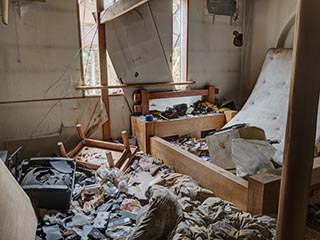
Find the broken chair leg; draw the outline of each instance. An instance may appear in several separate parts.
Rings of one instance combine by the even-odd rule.
[[[57,145],[60,151],[61,156],[64,157],[68,157],[68,156],[63,143],[62,142],[58,142]]]
[[[112,153],[111,152],[107,152],[106,154],[107,160],[109,167],[110,168],[114,168],[115,167],[114,162],[112,155]]]
[[[127,131],[124,130],[121,132],[122,136],[123,143],[125,147],[129,152],[130,150],[130,146],[129,139]]]
[[[76,127],[77,130],[80,138],[82,142],[84,139],[85,141],[85,135],[81,124],[77,124]]]

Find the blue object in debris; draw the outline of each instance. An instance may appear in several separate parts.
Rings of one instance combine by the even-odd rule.
[[[154,120],[153,115],[146,115],[145,117],[145,121],[150,122],[152,122]]]

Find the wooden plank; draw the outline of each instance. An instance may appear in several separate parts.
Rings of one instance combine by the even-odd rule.
[[[225,119],[224,114],[211,114],[203,116],[198,116],[187,118],[176,119],[166,120],[158,120],[151,122],[147,122],[139,117],[131,117],[132,134],[137,138],[138,145],[141,151],[148,153],[150,153],[150,137],[155,136],[163,137],[175,135],[184,135],[189,134],[200,139],[201,135],[201,131],[205,131],[210,130],[219,129],[225,125]]]
[[[1,215],[0,226],[0,239],[5,240],[34,240],[38,221],[31,203],[30,198],[26,194],[18,183],[14,178],[2,161],[0,161],[0,187],[1,191],[0,198],[0,211]]]
[[[149,104],[150,94],[148,90],[144,89],[140,91],[141,95],[141,110],[142,108],[141,114],[144,115],[149,114]]]
[[[73,148],[67,155],[68,157],[73,158],[80,150],[83,146],[84,146],[82,141],[80,142],[76,145],[77,146]]]
[[[227,123],[231,121],[234,116],[239,112],[235,111],[231,111],[233,110],[229,111],[224,111],[226,122]]]
[[[156,121],[155,126],[154,135],[161,137],[176,135],[185,135],[189,134],[194,137],[199,138],[201,137],[201,131],[204,131],[222,128],[225,124],[225,119],[224,114],[216,113],[218,114],[213,114],[202,116],[196,116],[188,118]]]
[[[195,84],[195,81],[186,81],[184,82],[176,82],[150,83],[129,84],[121,84],[117,85],[101,86],[103,85],[97,86],[76,86],[76,90],[85,90],[104,89],[109,89],[128,88],[133,88],[152,87],[156,87],[171,86],[175,86],[190,85]]]
[[[134,105],[133,108],[133,112],[136,113],[141,113],[142,111],[142,106],[140,105]]]
[[[118,1],[108,8],[104,10],[100,13],[100,23],[103,24],[116,18],[136,8],[149,1],[150,0],[118,0]]]
[[[253,214],[258,214],[277,213],[278,209],[279,195],[280,191],[281,173],[281,168],[276,170],[268,173],[264,173],[258,174],[254,176],[249,177],[248,184],[248,211]],[[320,158],[315,158],[314,160],[310,187],[310,191],[319,187],[320,185]]]
[[[207,96],[208,94],[208,89],[200,89],[198,90],[193,90],[177,91],[159,92],[149,93],[149,100],[154,99],[172,98],[179,97],[199,96]]]
[[[213,104],[215,103],[215,99],[216,89],[214,86],[210,85],[209,87],[208,85],[208,101]]]
[[[140,150],[147,153],[150,153],[150,137],[154,136],[155,122],[156,121],[150,122],[145,122],[144,119],[140,119],[139,117],[131,117],[132,134],[135,136],[136,136],[138,144]]]
[[[95,170],[99,169],[100,165],[89,163],[91,162],[78,161],[77,159],[76,164],[77,162],[77,166],[90,169]]]
[[[122,172],[126,172],[126,171],[128,168],[132,163],[134,159],[134,157],[135,155],[138,150],[138,148],[136,147],[131,147],[131,153],[130,155],[125,161],[122,165],[120,169]]]
[[[202,187],[212,190],[218,197],[231,202],[241,209],[245,211],[247,210],[247,191],[248,185],[247,181],[221,168],[200,159],[196,156],[182,149],[177,149],[177,147],[158,137],[151,137],[151,154],[156,157],[160,158],[168,165],[173,167],[177,172],[188,175],[195,179]]]
[[[277,213],[280,187],[281,173],[281,169],[271,172],[258,174],[254,176],[249,177],[248,184],[248,198],[247,209],[250,213],[255,215],[262,214],[273,213]]]
[[[85,139],[86,145],[90,147],[95,147],[99,148],[108,149],[116,151],[123,151],[125,149],[124,145],[115,143],[102,141],[98,140],[89,139]]]
[[[298,0],[297,5],[297,11],[293,59],[289,105],[285,143],[283,171],[282,176],[281,189],[277,227],[277,240],[299,240],[304,238],[307,213],[307,208],[309,196],[309,189],[311,180],[316,132],[320,84],[318,77],[320,76],[320,44],[320,32],[314,29],[320,29],[319,11],[320,7],[320,1],[316,0]],[[309,106],[307,112],[305,106]]]
[[[122,152],[121,156],[120,157],[115,163],[115,167],[120,169],[122,165],[127,158],[130,153],[131,152],[126,149],[125,148]]]

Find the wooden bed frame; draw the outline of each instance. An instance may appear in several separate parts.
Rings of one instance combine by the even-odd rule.
[[[194,137],[201,138],[201,132],[213,130],[218,130],[233,118],[238,111],[226,111],[223,113],[219,113],[195,116],[193,117],[184,117],[176,119],[164,120],[157,120],[149,122],[145,121],[143,117],[132,116],[131,119],[132,134],[137,138],[138,145],[141,151],[148,153],[150,153],[150,137],[154,136],[165,137],[175,135],[185,135],[189,134]],[[204,89],[177,91],[155,92],[150,92],[144,89],[139,92],[133,94],[133,98],[135,105],[133,106],[134,112],[142,115],[149,114],[149,101],[153,99],[174,98],[179,97],[202,96],[206,98],[211,103],[215,104],[215,96],[220,91],[212,85],[209,85]]]
[[[217,114],[212,114],[196,116],[187,118],[183,118],[167,120],[155,120],[151,122],[144,121],[144,118],[136,117],[131,117],[132,133],[137,139],[138,145],[141,151],[148,153],[150,153],[150,137],[156,136],[161,137],[166,137],[176,135],[180,136],[189,134],[194,137],[199,138],[201,137],[201,132],[215,130],[219,129],[226,124],[226,115],[222,113],[215,113]]]
[[[216,196],[231,202],[244,211],[250,212],[252,214],[257,214],[276,213],[278,209],[278,204],[280,188],[281,173],[281,169],[278,169],[272,172],[263,173],[252,176],[247,180],[237,176],[230,172],[211,163],[207,162],[187,151],[179,148],[176,146],[157,136],[151,138],[150,144],[151,154],[163,160],[165,164],[171,166],[179,173],[188,175],[194,178],[201,186],[211,190],[216,194]],[[316,158],[314,161],[311,185],[311,189],[319,186],[320,180],[320,158]]]

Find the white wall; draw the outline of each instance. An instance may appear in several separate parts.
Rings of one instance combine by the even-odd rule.
[[[247,82],[246,86],[244,86],[244,99],[249,95],[257,79],[265,57],[266,53],[269,48],[275,48],[276,46],[282,31],[289,20],[295,12],[296,6],[296,0],[255,0],[254,3],[253,29],[251,50],[250,65],[250,71],[249,78]],[[285,47],[292,47],[293,32],[290,30],[290,35],[291,39],[287,39]]]
[[[81,96],[81,92],[75,91],[75,87],[78,83],[81,71],[80,67],[78,29],[77,20],[77,0],[47,0],[46,3],[26,3],[21,6],[21,18],[12,3],[10,4],[9,25],[0,24],[0,102],[8,101],[55,98],[72,97]],[[0,104],[0,149],[7,148],[12,149],[20,145],[27,146],[25,152],[29,152],[33,155],[44,155],[56,150],[56,142],[62,139],[71,144],[76,141],[74,127],[77,122],[83,123],[86,129],[92,119],[92,115],[99,104],[99,99],[87,99],[83,100],[46,101],[31,103]],[[26,145],[25,139],[34,138],[34,140],[28,140]]]
[[[241,48],[233,47],[233,31],[237,31],[242,32],[242,15],[235,24],[230,25],[230,17],[222,16],[215,16],[215,23],[212,22],[212,17],[205,14],[206,1],[200,0],[190,0],[189,26],[189,78],[197,82],[196,87],[201,87],[207,84],[212,84],[219,88],[220,92],[219,96],[224,98],[227,100],[238,100],[239,93],[240,71]]]

